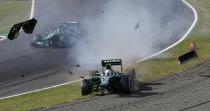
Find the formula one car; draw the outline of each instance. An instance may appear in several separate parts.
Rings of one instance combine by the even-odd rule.
[[[70,47],[74,46],[77,41],[82,37],[83,37],[83,31],[80,27],[80,23],[78,22],[65,22],[61,24],[55,31],[51,32],[47,32],[44,36],[39,34],[34,37],[34,41],[31,44],[32,47],[39,48],[47,48],[51,47],[58,48],[63,48]]]
[[[97,71],[91,71],[90,74],[89,78],[87,79],[84,78],[81,83],[81,91],[82,95],[86,95],[91,93],[94,92],[100,92],[101,90],[102,94],[103,94],[105,90],[109,91],[110,92],[115,93],[120,91],[126,94],[130,93],[130,87],[132,78],[135,76],[135,72],[133,68],[132,71],[126,72],[128,73],[123,73],[122,59],[111,59],[109,60],[102,60],[102,67],[103,69],[101,73],[100,73]],[[113,67],[111,67],[116,65],[120,65],[121,70],[120,72],[113,70]]]

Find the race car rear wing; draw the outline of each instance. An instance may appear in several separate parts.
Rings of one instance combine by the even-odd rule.
[[[102,60],[102,65],[104,68],[107,64],[114,65],[122,65],[122,60],[120,59],[110,59],[108,60]]]
[[[107,66],[109,63],[111,66],[116,65],[120,65],[121,67],[121,72],[123,72],[122,59],[110,59],[108,60],[102,60],[101,62],[103,67]]]

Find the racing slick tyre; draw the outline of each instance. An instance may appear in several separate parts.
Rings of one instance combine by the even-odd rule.
[[[91,93],[91,88],[89,82],[89,80],[85,79],[83,79],[81,83],[81,90],[82,96],[87,95]]]
[[[130,93],[134,93],[138,91],[139,89],[137,83],[138,85],[138,81],[136,79],[136,74],[135,69],[131,68],[129,68],[125,70],[125,74],[128,75],[129,79],[130,87]]]
[[[126,73],[129,77],[129,78],[133,79],[137,78],[136,77],[135,69],[131,68],[129,68],[125,70],[125,75]]]
[[[127,75],[122,75],[122,76],[120,80],[121,89],[123,93],[128,94],[130,93],[130,89],[129,78]]]

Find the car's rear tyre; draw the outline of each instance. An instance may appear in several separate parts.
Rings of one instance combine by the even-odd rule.
[[[81,92],[83,96],[86,95],[90,94],[91,92],[91,88],[89,82],[89,80],[85,79],[83,79],[81,83]]]
[[[129,77],[126,75],[122,75],[121,80],[120,78],[120,83],[121,89],[123,93],[128,94],[130,93],[130,86]]]
[[[131,68],[129,68],[125,70],[125,74],[128,76],[129,76],[130,89],[130,93],[134,93],[138,91],[139,89],[137,83],[138,83],[136,79],[136,74],[135,69]]]
[[[136,74],[135,69],[131,68],[129,68],[125,70],[125,74],[129,76],[129,78],[134,79],[136,78]]]

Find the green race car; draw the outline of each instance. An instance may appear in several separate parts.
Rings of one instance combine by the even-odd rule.
[[[84,37],[84,31],[81,27],[79,22],[65,22],[61,24],[56,30],[47,32],[45,35],[38,34],[34,37],[34,41],[31,43],[31,47],[40,48],[66,48],[75,46],[76,43],[83,37]]]
[[[135,78],[135,70],[133,69],[127,70],[126,73],[123,73],[122,59],[111,59],[109,60],[102,60],[102,72],[95,71],[91,71],[88,79],[83,79],[81,83],[81,91],[82,95],[86,95],[91,93],[94,92],[100,92],[104,93],[105,89],[106,90],[113,93],[120,92],[127,94],[130,93],[132,79]],[[121,67],[120,66],[121,71],[120,72],[113,70],[112,66],[117,66],[115,65],[120,65]]]

